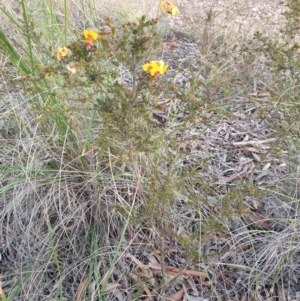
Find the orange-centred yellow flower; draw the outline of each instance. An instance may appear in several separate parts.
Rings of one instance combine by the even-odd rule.
[[[58,50],[56,57],[59,61],[68,55],[68,48],[66,47],[59,47]]]
[[[97,40],[98,35],[95,31],[91,30],[84,30],[83,34],[84,40],[85,45],[90,46],[92,46],[95,40]]]
[[[160,8],[165,12],[170,14],[174,16],[178,14],[179,10],[177,6],[176,6],[172,3],[168,1],[164,1],[160,3]]]
[[[143,70],[149,72],[149,74],[153,77],[158,77],[166,72],[167,68],[168,68],[168,64],[166,64],[161,60],[159,61],[152,61],[143,65]]]

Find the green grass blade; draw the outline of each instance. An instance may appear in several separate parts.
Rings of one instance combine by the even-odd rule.
[[[25,25],[25,32],[27,40],[28,50],[29,57],[30,59],[31,67],[31,71],[34,76],[35,73],[34,62],[34,58],[32,50],[32,46],[31,35],[29,29],[29,24],[27,16],[27,13],[25,5],[25,1],[23,0],[21,2],[21,4],[23,12],[23,18]]]
[[[7,38],[3,31],[1,29],[0,31],[0,47],[5,54],[9,56],[10,61],[14,66],[15,68],[25,74],[29,74],[31,73],[31,69],[29,67],[18,52],[16,50],[14,47]]]

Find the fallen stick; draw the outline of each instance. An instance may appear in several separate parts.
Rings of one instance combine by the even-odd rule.
[[[267,143],[274,142],[278,139],[276,138],[268,138],[270,139],[262,140],[253,140],[237,142],[235,142],[231,143],[235,146],[243,146],[252,145],[263,144]]]

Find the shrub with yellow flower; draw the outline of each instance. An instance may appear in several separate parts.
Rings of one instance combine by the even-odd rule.
[[[177,15],[179,11],[178,7],[176,6],[172,3],[168,1],[164,1],[160,3],[160,8],[165,12],[171,14],[173,16]]]
[[[56,57],[58,61],[59,61],[68,55],[68,48],[66,47],[59,47],[58,50]]]
[[[152,61],[143,65],[143,69],[144,71],[148,71],[151,76],[154,77],[158,77],[166,72],[167,68],[168,68],[168,64],[166,64],[161,60],[159,61]]]
[[[84,30],[83,34],[84,40],[85,45],[89,47],[93,45],[94,41],[97,40],[98,35],[95,31],[91,30]]]

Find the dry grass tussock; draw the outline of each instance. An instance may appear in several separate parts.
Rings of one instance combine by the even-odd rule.
[[[90,108],[72,101],[74,91],[70,89],[68,107],[58,107],[67,114],[55,121],[46,116],[55,106],[47,96],[60,88],[28,90],[15,81],[24,74],[9,62],[11,58],[0,48],[1,91],[0,122],[0,250],[1,254],[0,293],[9,300],[194,300],[298,300],[300,291],[299,204],[299,154],[298,61],[288,53],[277,49],[283,56],[272,57],[273,37],[284,39],[285,18],[281,13],[288,10],[287,3],[263,1],[183,1],[178,1],[181,15],[164,23],[162,28],[168,28],[159,47],[159,56],[169,63],[168,80],[178,93],[176,97],[164,99],[153,114],[157,121],[156,129],[164,129],[167,138],[183,123],[185,112],[178,99],[196,80],[203,109],[192,128],[186,127],[176,139],[175,147],[166,139],[162,139],[155,153],[140,152],[132,153],[127,161],[126,145],[114,140],[105,148],[98,143],[101,124],[96,122],[91,126],[92,114]],[[67,9],[70,37],[83,28],[96,28],[103,25],[103,16],[109,15],[121,22],[136,19],[141,14],[157,17],[159,4],[146,1],[106,1],[84,2],[69,1]],[[32,7],[39,6],[40,10],[29,11],[28,16],[34,20],[37,32],[46,31],[41,38],[42,45],[48,39],[58,42],[46,28],[65,23],[63,1],[39,4],[32,1]],[[17,2],[3,3],[4,12],[16,18],[3,18],[0,25],[22,55],[26,56],[28,42],[15,25],[22,20],[22,8]],[[44,62],[58,45],[54,44],[51,51],[32,45],[37,62]],[[126,70],[120,75],[126,83],[128,71],[122,64],[118,70]],[[52,9],[48,19],[37,17]],[[256,30],[261,30],[262,36],[253,36]]]

